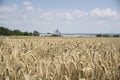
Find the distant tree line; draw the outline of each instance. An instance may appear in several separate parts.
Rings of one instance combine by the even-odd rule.
[[[96,37],[120,37],[120,35],[118,34],[108,35],[110,34],[97,34]]]
[[[35,31],[34,30],[32,34],[32,32],[26,32],[28,31],[24,32],[23,32],[17,29],[15,30],[11,30],[9,29],[4,27],[0,27],[0,35],[7,36],[39,36],[39,32]]]

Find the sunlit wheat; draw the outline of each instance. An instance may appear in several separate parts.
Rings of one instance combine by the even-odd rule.
[[[0,80],[119,80],[120,78],[120,38],[80,38],[60,37],[1,37],[0,40]]]

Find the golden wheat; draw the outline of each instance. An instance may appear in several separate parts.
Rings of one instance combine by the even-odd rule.
[[[120,78],[120,38],[81,38],[61,37],[1,37],[0,40],[0,80],[119,80]]]

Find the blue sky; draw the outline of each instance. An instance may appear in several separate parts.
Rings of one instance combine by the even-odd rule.
[[[120,1],[118,0],[0,0],[0,26],[4,26],[10,29],[19,29],[23,31],[32,31],[36,30],[40,32],[40,33],[53,32],[54,32],[54,30],[58,28],[62,33],[120,33]]]

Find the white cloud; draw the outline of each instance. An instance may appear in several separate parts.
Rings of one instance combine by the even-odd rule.
[[[24,8],[29,11],[35,10],[34,9],[34,7],[32,6],[28,6]]]
[[[0,6],[0,13],[7,13],[14,12],[18,10],[17,5],[13,5],[11,6]]]
[[[118,14],[117,11],[115,11],[109,8],[103,9],[96,8],[96,9],[90,11],[90,14],[93,16],[106,17],[118,16],[116,15]]]
[[[0,15],[0,19],[7,19],[7,16],[5,15]]]
[[[83,11],[77,10],[74,11],[75,15],[77,15],[79,17],[83,16],[87,16],[87,13]]]
[[[24,4],[26,10],[30,11],[34,10],[34,7],[33,7],[31,2],[26,1],[22,3]]]
[[[64,11],[60,11],[56,13],[58,14],[55,16],[59,16],[67,19],[71,19],[69,20],[80,18],[86,16],[86,13],[84,11],[78,10],[68,10]],[[61,14],[61,15],[60,16],[60,14]]]
[[[34,7],[30,2],[30,4],[26,3],[25,3],[23,8],[18,8],[18,7],[14,5],[15,6],[0,6],[0,24],[4,24],[8,26],[14,24],[13,26],[17,27],[20,26],[24,25],[28,28],[25,29],[31,28],[29,29],[33,30],[33,26],[37,26],[40,27],[40,30],[48,28],[48,29],[52,30],[54,28],[50,28],[50,26],[53,27],[59,26],[64,29],[65,26],[66,30],[67,30],[66,26],[67,27],[70,29],[69,27],[71,26],[71,30],[73,29],[74,31],[74,26],[79,28],[80,27],[84,29],[88,27],[88,26],[95,27],[91,29],[93,29],[97,27],[98,26],[102,26],[104,28],[106,26],[111,26],[111,23],[114,27],[116,23],[118,27],[118,25],[120,20],[120,16],[118,12],[109,8],[104,9],[100,9],[98,8],[94,9],[89,12],[89,11],[76,10],[66,9],[43,9]],[[94,18],[97,16],[99,18]],[[107,17],[105,18],[100,18],[102,17]],[[75,29],[79,31],[79,29]],[[81,28],[80,30],[83,31]],[[28,12],[31,11],[33,12]],[[12,14],[10,13],[13,12]],[[4,13],[6,14],[1,14]],[[110,17],[112,18],[107,18]],[[118,19],[113,19],[116,18]],[[36,29],[38,29],[37,27]],[[30,27],[27,27],[28,26]]]
[[[64,15],[66,18],[70,20],[73,19],[73,15],[71,13],[67,12],[65,12]]]
[[[70,10],[72,11],[68,11],[64,12],[65,17],[69,19],[75,19],[80,18],[86,16],[86,12],[79,10]]]
[[[22,3],[26,6],[29,6],[33,4],[27,1],[26,1]]]
[[[62,10],[56,9],[58,10],[42,10],[38,13],[40,13],[39,16],[40,14],[40,18],[49,20],[53,19],[51,20],[56,19],[60,20],[63,19],[65,20],[66,19],[71,20],[80,18],[86,16],[86,13],[84,11],[76,10]]]
[[[1,21],[0,24],[7,24],[9,23],[5,21]]]

